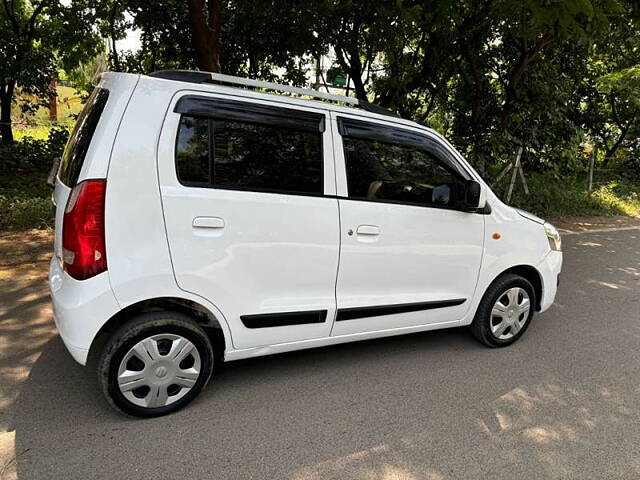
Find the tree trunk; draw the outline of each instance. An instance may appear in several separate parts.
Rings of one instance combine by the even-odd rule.
[[[612,166],[614,162],[614,156],[617,151],[623,143],[626,138],[630,128],[633,124],[635,120],[636,115],[634,115],[627,125],[622,128],[619,124],[618,126],[620,129],[620,133],[617,139],[610,148],[605,143],[605,155],[603,159],[603,164],[608,168]]]
[[[49,102],[49,117],[50,121],[56,122],[58,121],[57,108],[57,83],[55,78],[51,78],[49,88],[54,96],[50,97]]]
[[[363,101],[368,102],[366,90],[360,74],[355,74],[355,72],[351,72],[351,77],[353,81],[355,94],[358,99]]]
[[[0,82],[0,143],[5,144],[12,144],[14,140],[13,135],[11,121],[11,107],[15,85],[15,80],[11,79],[6,80],[2,79]]]
[[[115,32],[116,24],[115,26],[118,10],[119,4],[117,0],[113,1],[109,19],[110,38],[111,46],[111,55],[113,67],[117,72],[122,71],[121,68],[116,42],[116,30]]]
[[[354,85],[354,90],[356,98],[364,101],[368,101],[366,89],[362,80],[362,64],[357,49],[353,49],[349,52],[341,48],[335,48],[336,55],[339,65],[346,71]]]
[[[221,0],[188,0],[189,14],[192,30],[192,44],[194,48],[196,56],[196,63],[199,69],[206,71],[217,73],[221,72],[220,63],[220,53],[221,47],[220,40],[222,4]]]
[[[527,50],[523,43],[523,50],[514,67],[509,76],[507,84],[505,87],[505,99],[500,116],[500,126],[502,131],[507,132],[515,101],[517,100],[517,89],[524,74],[530,64],[538,55],[544,49],[551,45],[553,38],[550,34],[546,34],[536,42],[533,47]]]

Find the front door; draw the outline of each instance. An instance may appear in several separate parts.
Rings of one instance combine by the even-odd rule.
[[[331,138],[325,112],[318,109],[295,109],[259,100],[232,100],[223,96],[199,94],[183,96],[173,104],[164,125],[159,153],[159,168],[162,198],[170,250],[177,282],[180,288],[206,298],[222,312],[230,326],[234,348],[239,349],[329,336],[335,312],[335,282],[339,252],[339,225]]]
[[[470,176],[437,137],[419,130],[337,116],[335,143],[341,147],[336,159],[338,178],[341,232],[341,247],[337,289],[337,315],[332,335],[340,335],[436,324],[456,323],[467,311],[476,286],[483,251],[484,215],[463,210],[462,202],[465,185]]]

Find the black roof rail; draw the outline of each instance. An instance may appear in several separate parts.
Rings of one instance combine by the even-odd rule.
[[[162,70],[151,73],[149,76],[156,78],[193,83],[210,83],[228,85],[236,87],[269,90],[273,91],[310,97],[335,103],[343,103],[353,107],[359,108],[372,113],[401,118],[398,114],[378,105],[351,97],[332,94],[309,89],[278,84],[276,83],[256,80],[215,73],[190,70]]]

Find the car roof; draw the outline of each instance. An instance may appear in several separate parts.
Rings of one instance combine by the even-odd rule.
[[[437,134],[434,130],[402,117],[380,106],[354,98],[269,82],[258,81],[244,78],[198,71],[184,70],[165,70],[146,75],[140,75],[140,80],[149,83],[161,82],[175,85],[175,92],[186,89],[211,93],[224,93],[236,96],[273,101],[294,106],[317,108],[360,117],[364,119],[374,119],[411,127]],[[130,75],[124,73],[107,72],[103,75],[115,76]]]

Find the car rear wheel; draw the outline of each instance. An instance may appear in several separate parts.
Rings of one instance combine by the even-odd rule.
[[[198,395],[210,378],[214,360],[213,350],[208,336],[199,325],[183,314],[172,312],[154,312],[140,315],[125,324],[112,335],[106,345],[98,365],[98,376],[104,394],[113,407],[128,414],[147,417],[163,415],[180,409]]]
[[[471,332],[477,340],[490,347],[502,347],[512,344],[522,336],[530,324],[536,304],[535,292],[530,282],[523,277],[513,274],[504,274],[494,281],[490,286],[481,301],[471,326]]]

